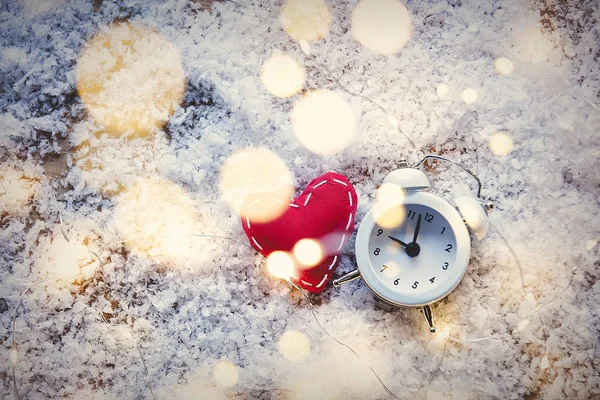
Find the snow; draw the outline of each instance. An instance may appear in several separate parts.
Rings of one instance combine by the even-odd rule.
[[[599,398],[600,214],[600,72],[598,54],[600,11],[591,0],[571,6],[563,2],[406,1],[412,27],[409,41],[385,56],[364,47],[354,36],[352,21],[358,0],[312,1],[309,10],[290,0],[282,16],[282,1],[234,0],[214,3],[211,12],[198,2],[171,0],[114,2],[13,0],[0,5],[0,294],[9,310],[0,312],[0,398],[14,398],[12,364],[21,398],[131,399],[135,398],[390,399],[377,377],[400,398],[520,399],[525,398]],[[473,244],[468,272],[453,294],[432,306],[438,332],[430,336],[422,314],[413,309],[381,310],[365,284],[359,280],[310,298],[315,305],[287,283],[270,275],[265,260],[250,249],[236,209],[245,195],[256,188],[281,188],[294,184],[297,194],[315,177],[332,169],[347,176],[359,195],[358,223],[374,203],[377,189],[402,156],[415,163],[426,153],[441,154],[464,164],[482,179],[484,200],[494,202],[489,235]],[[150,33],[114,51],[126,61],[120,74],[107,79],[91,78],[97,84],[112,84],[97,100],[104,101],[100,117],[78,94],[78,72],[95,35],[125,21]],[[337,134],[355,132],[326,155],[311,151],[298,139],[290,117],[297,104],[317,91],[325,91],[343,102],[340,124],[327,125]],[[276,53],[292,58],[306,73],[305,91],[288,98],[274,97],[264,85],[260,68]],[[459,169],[440,162],[425,165],[433,192],[448,199],[474,193],[474,180]],[[250,150],[270,168],[259,174],[235,157]],[[342,255],[338,275],[354,269],[353,237]],[[121,135],[116,123],[142,123],[143,134],[131,134],[140,126],[128,125],[129,135]],[[470,88],[477,94],[469,105],[462,94]],[[111,118],[109,104],[120,104],[115,111],[123,120]],[[318,131],[325,140],[330,131]]]

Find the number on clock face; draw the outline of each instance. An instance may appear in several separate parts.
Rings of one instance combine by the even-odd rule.
[[[406,208],[406,216],[400,225],[392,228],[383,227],[375,224],[369,240],[371,262],[383,282],[388,286],[399,292],[408,294],[426,290],[437,285],[444,285],[445,277],[451,274],[451,267],[455,257],[456,238],[447,220],[437,211],[429,207],[418,204],[408,204]]]
[[[425,213],[424,220],[427,222],[431,223],[433,222],[433,218],[434,218],[433,214]]]

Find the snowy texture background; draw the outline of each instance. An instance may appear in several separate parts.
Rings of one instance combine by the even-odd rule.
[[[397,55],[377,56],[352,38],[350,20],[356,1],[329,1],[332,19],[328,37],[310,43],[310,56],[280,27],[280,1],[227,1],[207,7],[195,1],[21,1],[0,4],[0,244],[1,398],[13,398],[13,366],[21,398],[306,398],[389,398],[369,369],[370,365],[399,398],[491,399],[496,398],[590,399],[599,397],[600,275],[599,239],[600,12],[594,0],[570,5],[562,1],[407,1],[414,28],[409,42]],[[479,174],[484,184],[483,196],[497,205],[490,219],[512,245],[523,266],[525,290],[514,258],[496,230],[474,245],[469,270],[457,290],[434,306],[438,333],[430,336],[417,310],[381,311],[364,283],[356,282],[314,298],[316,315],[330,333],[357,351],[360,359],[327,336],[316,323],[304,297],[267,273],[261,258],[238,242],[189,236],[178,231],[227,236],[246,242],[237,214],[229,207],[218,187],[223,162],[237,150],[250,146],[265,147],[277,154],[293,174],[298,194],[315,176],[332,169],[347,176],[359,193],[358,223],[372,204],[376,189],[402,156],[414,161],[430,151],[460,161]],[[187,81],[184,99],[165,127],[147,138],[124,138],[104,133],[85,108],[76,91],[76,65],[85,43],[97,32],[116,20],[141,22],[157,31],[178,50]],[[307,69],[307,89],[330,89],[339,93],[353,109],[358,126],[356,139],[342,152],[322,157],[305,149],[292,133],[288,115],[298,97],[278,99],[265,90],[260,78],[261,65],[277,51],[293,56]],[[429,165],[434,192],[449,198],[473,192],[472,181],[458,169]],[[310,343],[310,354],[297,362],[285,357],[279,341],[287,331],[299,331]],[[490,135],[501,129],[514,139],[514,150],[506,156],[493,155],[488,146]],[[154,192],[118,193],[141,176],[160,182]],[[151,234],[128,246],[132,225],[155,220]],[[493,66],[498,56],[513,60],[514,72],[502,77]],[[55,278],[61,264],[80,263],[77,277]],[[338,273],[353,269],[353,242],[346,249]],[[215,378],[215,365],[235,371],[228,383]],[[144,200],[139,210],[117,204],[128,196]],[[464,88],[475,88],[478,100],[468,105],[461,98]],[[17,351],[12,349],[13,316],[25,289],[14,329]],[[390,124],[385,112],[399,120],[398,130]],[[436,92],[442,82],[449,89],[444,97]],[[161,200],[161,216],[153,207]]]

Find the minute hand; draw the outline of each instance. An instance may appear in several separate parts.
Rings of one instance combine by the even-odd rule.
[[[421,222],[421,214],[419,214],[417,223],[415,229],[413,240],[413,244],[414,242],[416,244],[419,231]]]

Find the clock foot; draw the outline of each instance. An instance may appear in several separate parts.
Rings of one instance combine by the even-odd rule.
[[[429,332],[434,334],[436,330],[433,324],[433,315],[431,307],[429,305],[425,305],[422,310],[426,320],[429,327]]]
[[[344,284],[355,280],[361,277],[360,273],[358,269],[356,269],[332,281],[334,287],[339,287],[339,286]]]

